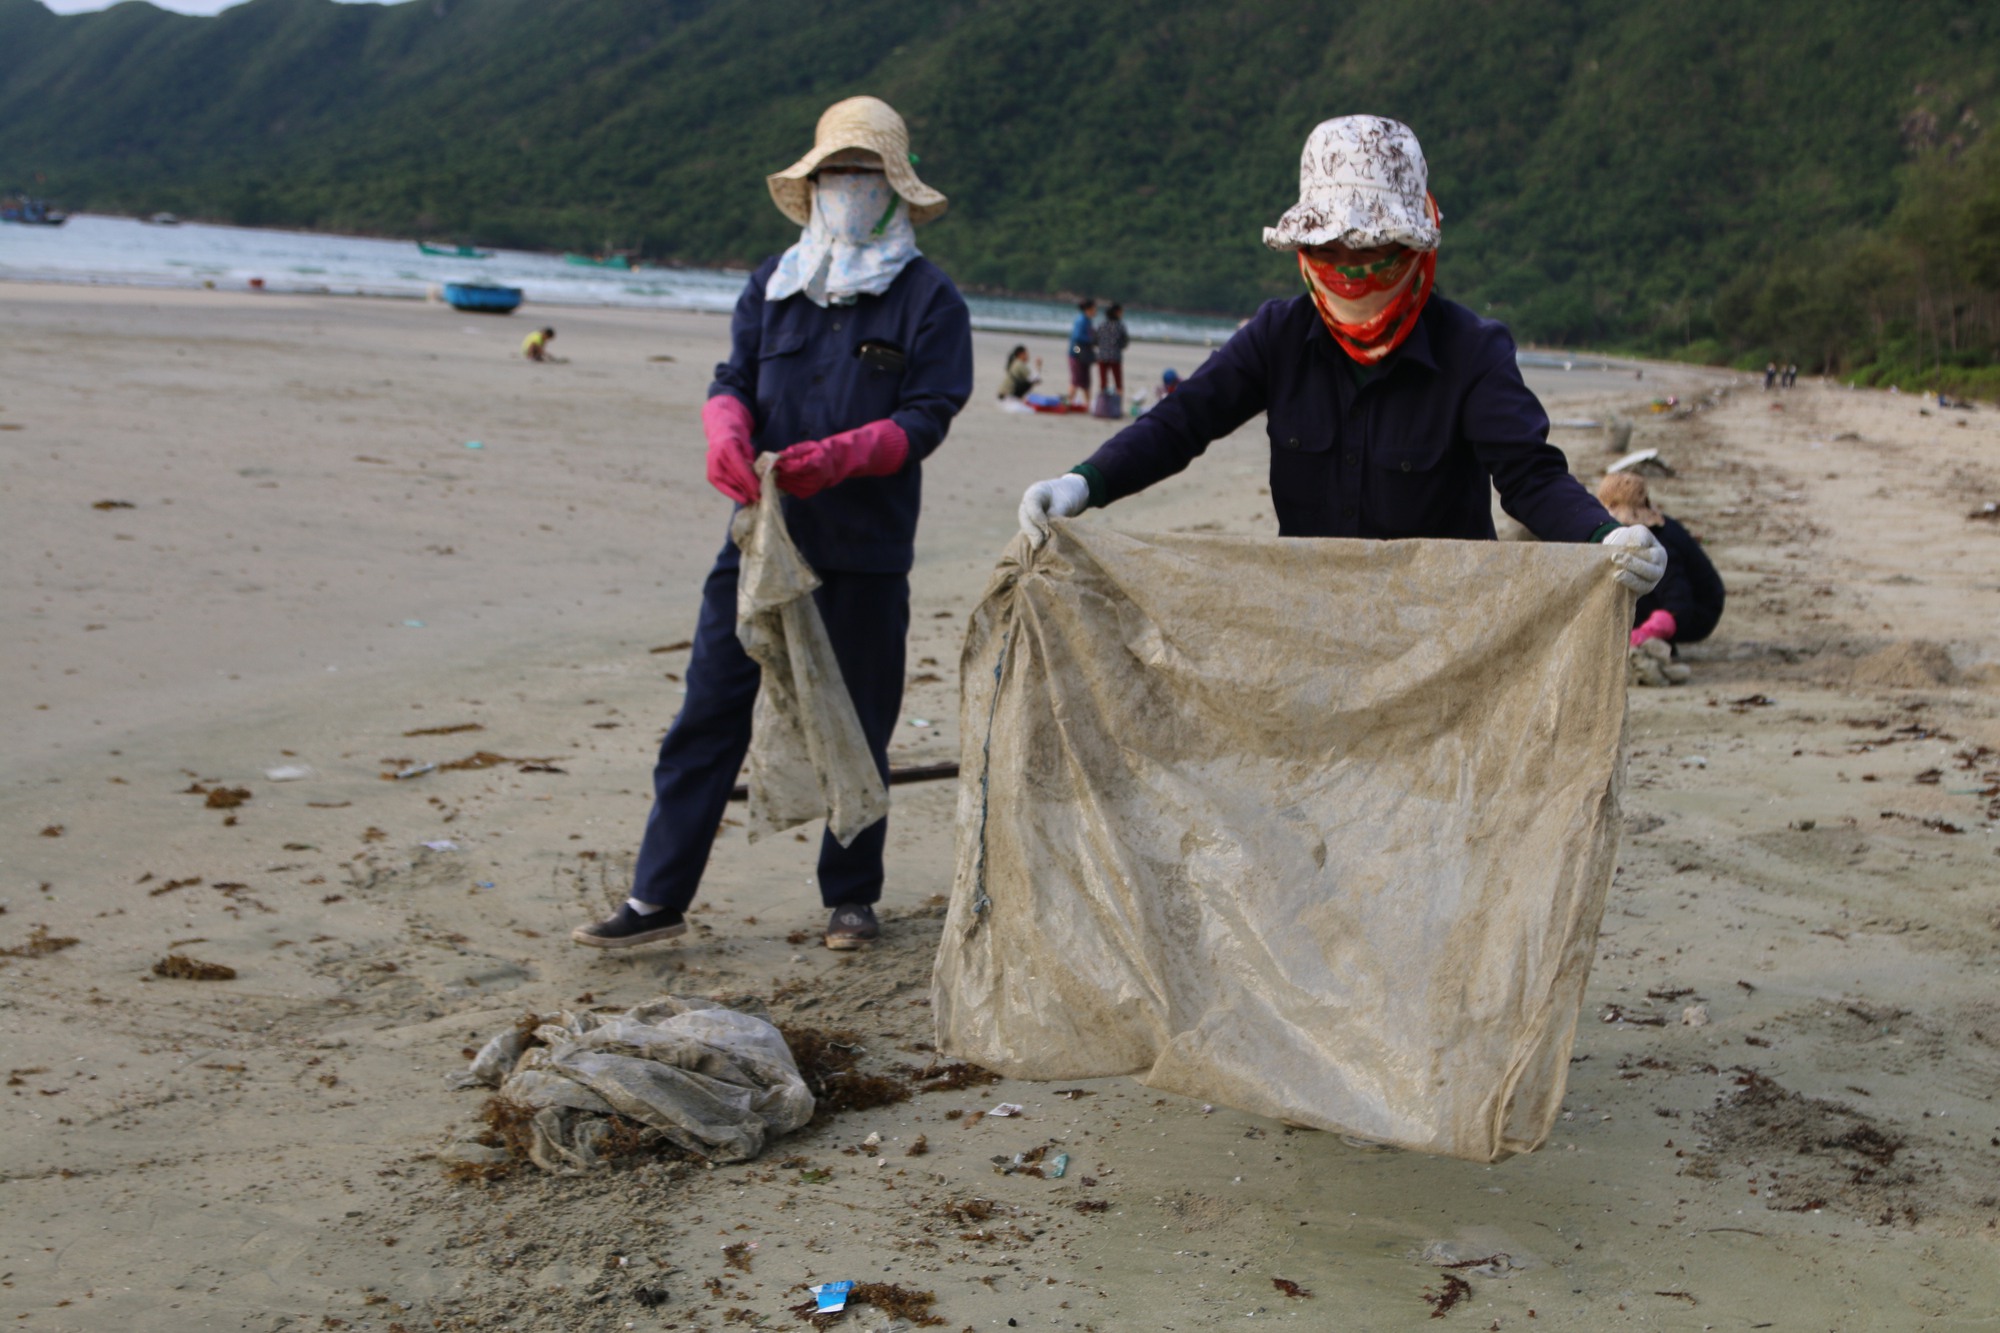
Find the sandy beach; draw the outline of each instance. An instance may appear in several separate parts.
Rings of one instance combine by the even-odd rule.
[[[1967,515],[2000,495],[2000,415],[1806,381],[1781,396],[1739,375],[1683,367],[1529,372],[1555,419],[1630,418],[1675,470],[1654,496],[1702,537],[1730,587],[1730,608],[1684,688],[1632,691],[1625,837],[1559,1129],[1543,1150],[1488,1167],[1367,1148],[1108,1079],[1063,1087],[1006,1080],[828,1118],[741,1167],[655,1162],[579,1177],[453,1181],[435,1154],[472,1125],[482,1094],[447,1090],[467,1051],[526,1011],[629,1005],[663,993],[756,998],[786,1022],[861,1033],[871,1068],[928,1063],[928,978],[952,862],[952,784],[894,788],[884,943],[856,956],[824,951],[811,847],[723,830],[690,935],[676,945],[608,958],[566,938],[624,894],[658,738],[675,713],[700,580],[724,539],[729,507],[704,481],[698,411],[728,328],[723,317],[582,309],[551,315],[564,365],[528,365],[515,350],[541,313],[487,320],[421,302],[0,284],[0,523],[13,576],[0,583],[0,1111],[0,1310],[20,1329],[694,1329],[799,1327],[800,1284],[851,1277],[931,1293],[948,1329],[1205,1329],[1273,1319],[1304,1328],[1968,1330],[2000,1325],[2000,524]],[[899,765],[957,759],[957,647],[1028,484],[1079,462],[1114,424],[1001,413],[992,400],[1006,347],[1024,341],[1060,377],[1057,340],[979,334],[976,394],[927,470]],[[1088,520],[1135,531],[1274,532],[1258,421],[1174,480]],[[1199,364],[1196,348],[1135,343],[1126,360],[1133,385]],[[996,1174],[991,1160],[1051,1144],[1073,1159],[1062,1180]],[[1587,485],[1613,456],[1599,427],[1554,432]],[[154,977],[169,953],[235,968],[228,982]],[[857,1305],[848,1327],[910,1328],[913,1318]],[[1470,1289],[1432,1326],[1448,1277]],[[966,1116],[1009,1100],[1021,1118]]]

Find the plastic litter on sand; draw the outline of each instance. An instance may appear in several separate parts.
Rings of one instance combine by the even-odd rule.
[[[269,781],[278,782],[301,780],[313,776],[313,769],[304,765],[284,765],[264,770],[264,775]]]
[[[837,1313],[845,1310],[848,1297],[855,1284],[851,1279],[812,1286],[809,1290],[815,1298],[818,1313]]]

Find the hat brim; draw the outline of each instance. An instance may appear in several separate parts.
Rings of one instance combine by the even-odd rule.
[[[1358,190],[1332,205],[1302,200],[1284,213],[1276,225],[1263,230],[1264,245],[1274,250],[1291,251],[1327,244],[1341,244],[1357,250],[1397,243],[1419,251],[1436,250],[1440,237],[1440,228],[1426,206],[1413,213],[1403,199],[1380,191]]]
[[[865,149],[882,160],[884,173],[893,191],[908,204],[911,222],[919,226],[943,214],[948,206],[947,197],[920,181],[903,150],[867,140],[872,137],[863,132],[844,137],[843,141],[817,145],[791,166],[766,178],[774,203],[785,216],[802,227],[809,223],[811,210],[811,177],[828,157],[846,149]]]

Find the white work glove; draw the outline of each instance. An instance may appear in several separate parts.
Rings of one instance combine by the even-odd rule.
[[[1642,597],[1651,592],[1663,578],[1668,562],[1668,552],[1649,528],[1642,525],[1632,525],[1617,529],[1606,536],[1601,544],[1613,549],[1616,582]]]
[[[1084,477],[1073,473],[1032,484],[1025,492],[1018,511],[1021,530],[1038,549],[1049,537],[1048,519],[1055,517],[1069,517],[1081,512],[1087,507],[1090,498],[1089,485]]]

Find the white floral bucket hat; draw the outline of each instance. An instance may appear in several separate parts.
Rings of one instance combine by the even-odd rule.
[[[1324,120],[1310,134],[1301,156],[1299,201],[1263,233],[1265,245],[1275,250],[1293,250],[1336,242],[1359,250],[1396,242],[1422,252],[1438,248],[1439,221],[1427,193],[1427,166],[1415,134],[1400,122],[1369,114]]]
[[[800,226],[808,225],[811,213],[811,175],[836,154],[849,154],[840,161],[853,162],[856,149],[879,158],[891,188],[908,204],[911,223],[920,225],[941,215],[947,207],[947,197],[923,183],[916,175],[905,122],[887,103],[870,96],[856,96],[829,106],[818,122],[813,149],[789,167],[766,178],[772,197],[780,211]]]

